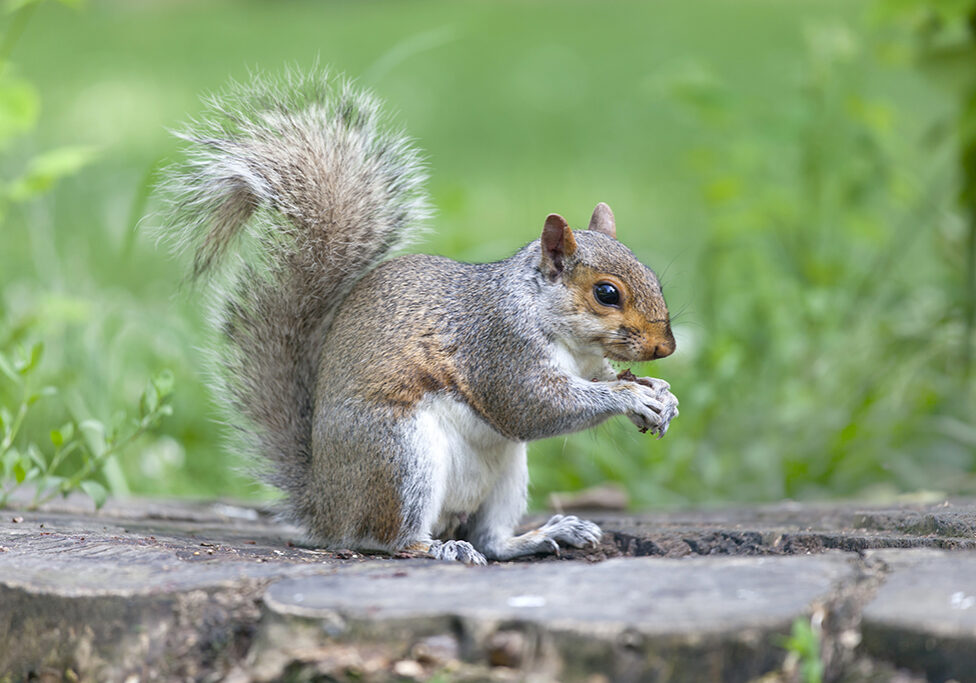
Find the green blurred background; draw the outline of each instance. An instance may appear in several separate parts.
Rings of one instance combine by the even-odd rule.
[[[416,249],[474,261],[502,259],[539,234],[545,215],[556,210],[581,227],[598,200],[614,207],[620,238],[662,276],[680,350],[664,361],[633,370],[666,378],[681,401],[681,415],[662,442],[641,435],[625,420],[530,447],[533,501],[541,505],[549,492],[618,481],[636,506],[793,498],[922,496],[976,493],[976,395],[972,382],[973,198],[960,202],[966,145],[973,135],[973,2],[814,0],[582,1],[167,2],[119,0],[74,4],[17,2],[3,19],[6,90],[0,91],[0,174],[6,184],[0,238],[0,351],[42,339],[47,346],[40,372],[62,392],[32,413],[22,438],[43,442],[52,424],[111,414],[135,402],[149,375],[165,367],[176,373],[175,414],[123,453],[101,476],[114,493],[243,497],[268,495],[239,473],[239,460],[225,449],[202,360],[206,326],[200,297],[179,285],[187,264],[172,257],[148,235],[155,170],[178,157],[178,144],[167,131],[203,110],[199,96],[256,71],[328,65],[374,90],[429,156],[436,230]],[[39,165],[35,160],[66,145],[67,153]],[[0,401],[12,393],[0,376]]]

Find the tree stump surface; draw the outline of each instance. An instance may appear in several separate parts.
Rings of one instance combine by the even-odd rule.
[[[781,504],[732,508],[626,514],[596,512],[587,515],[605,530],[600,547],[473,568],[425,559],[318,549],[302,543],[300,530],[278,523],[262,509],[237,504],[139,500],[113,501],[97,513],[82,499],[70,498],[36,511],[0,510],[0,679],[143,680],[535,680],[544,681],[733,680],[791,680],[809,657],[786,642],[795,623],[816,635],[826,680],[976,680],[976,502],[951,501],[935,505]]]

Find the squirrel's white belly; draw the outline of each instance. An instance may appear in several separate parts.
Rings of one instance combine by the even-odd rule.
[[[525,444],[507,439],[494,430],[466,404],[448,396],[430,396],[419,404],[415,417],[416,435],[420,452],[428,457],[431,468],[431,484],[435,486],[434,505],[437,509],[430,510],[432,522],[443,521],[453,515],[472,513],[478,509],[502,477],[511,475],[511,471],[524,471]]]

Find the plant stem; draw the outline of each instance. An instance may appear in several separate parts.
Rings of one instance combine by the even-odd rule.
[[[7,436],[0,445],[0,454],[6,453],[10,448],[22,424],[28,409],[26,401],[22,401],[19,407],[17,415],[12,424],[11,429]]]
[[[84,480],[103,462],[109,457],[131,443],[149,429],[151,425],[151,420],[144,420],[137,429],[126,437],[114,443],[109,447],[97,458],[93,458],[86,462],[83,467],[68,480],[63,488],[68,491],[74,490]],[[40,490],[27,509],[34,510],[53,499],[61,493],[61,486],[43,496],[39,496]]]
[[[59,450],[56,452],[48,469],[47,473],[50,474],[54,473],[57,468],[69,454],[77,449],[79,445],[79,442],[73,441],[64,448]]]

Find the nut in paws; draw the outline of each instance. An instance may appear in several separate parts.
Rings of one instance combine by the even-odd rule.
[[[662,438],[666,432],[671,421],[678,416],[678,399],[670,392],[670,385],[662,379],[650,377],[637,377],[628,369],[618,374],[618,379],[629,384],[638,395],[638,406],[627,415],[643,434],[649,430],[657,434],[658,438]]]

